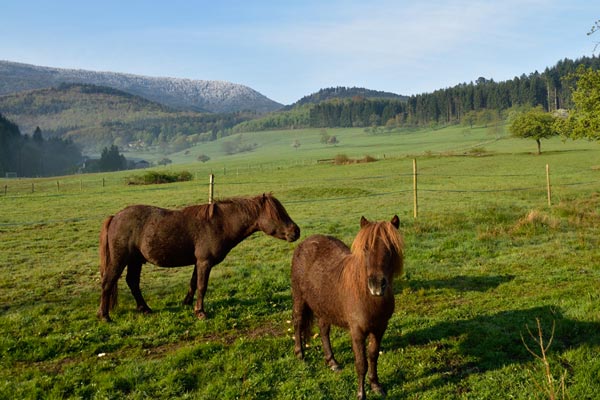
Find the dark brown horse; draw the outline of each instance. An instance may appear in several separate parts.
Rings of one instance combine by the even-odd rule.
[[[152,312],[142,296],[139,285],[142,265],[147,262],[163,267],[195,265],[189,290],[183,304],[192,304],[196,288],[198,296],[194,311],[199,320],[205,318],[204,299],[211,268],[221,262],[232,248],[254,232],[261,231],[271,236],[292,242],[298,239],[300,231],[279,201],[269,193],[250,198],[233,198],[209,204],[190,206],[181,210],[171,210],[145,205],[131,205],[104,221],[100,237],[100,269],[102,289],[98,317],[110,322],[109,311],[116,305],[117,293],[117,282],[127,265],[126,281],[136,301],[138,310],[147,313]]]
[[[358,380],[358,398],[367,398],[363,387],[368,366],[370,386],[374,392],[385,394],[377,376],[377,363],[381,340],[395,306],[392,284],[394,275],[402,273],[403,263],[403,240],[398,230],[400,220],[395,215],[390,222],[370,222],[363,217],[360,222],[361,228],[350,249],[338,239],[322,235],[311,235],[297,247],[293,255],[291,276],[293,301],[293,316],[295,336],[295,354],[302,359],[304,355],[304,346],[309,338],[313,317],[317,318],[326,362],[332,370],[340,369],[332,351],[329,336],[331,324],[350,330]],[[364,343],[369,337],[368,354],[368,365]]]

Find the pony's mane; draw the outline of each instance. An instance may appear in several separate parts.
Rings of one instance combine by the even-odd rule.
[[[387,249],[398,254],[400,260],[399,265],[395,266],[395,272],[400,273],[402,267],[404,242],[402,237],[398,230],[388,221],[370,223],[359,231],[352,244],[351,249],[352,255],[363,261],[368,252],[374,247],[377,240],[381,240]]]

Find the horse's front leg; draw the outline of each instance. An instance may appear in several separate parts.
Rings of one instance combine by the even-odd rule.
[[[361,400],[366,399],[366,395],[364,386],[366,371],[367,373],[367,363],[365,347],[365,341],[366,337],[364,333],[356,329],[351,330],[352,344],[352,348],[354,353],[355,359],[355,367],[357,375],[358,380],[358,384],[357,397]]]
[[[198,319],[202,319],[206,318],[206,314],[204,308],[204,298],[207,288],[209,277],[210,272],[212,267],[211,263],[205,260],[199,260],[196,264],[194,275],[196,275],[196,282],[198,294],[196,304],[194,308],[194,312]]]
[[[194,265],[192,277],[190,281],[190,286],[187,294],[183,301],[184,306],[185,305],[192,305],[193,303],[194,296],[197,288],[197,273],[196,266]]]
[[[377,370],[377,365],[379,354],[380,349],[380,345],[383,334],[383,332],[379,333],[372,333],[369,335],[368,356],[368,372],[369,380],[371,388],[374,392],[379,394],[385,397],[385,391],[379,382]]]

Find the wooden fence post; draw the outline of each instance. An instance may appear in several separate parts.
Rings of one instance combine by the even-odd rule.
[[[547,196],[548,206],[551,207],[551,188],[550,181],[549,164],[546,164],[546,173],[547,191]]]
[[[214,186],[214,174],[210,174],[209,177],[209,190],[208,203],[211,204],[212,204],[213,200]]]
[[[415,220],[418,216],[418,205],[417,184],[417,164],[416,159],[413,159],[413,202],[414,204],[413,209],[413,213]]]

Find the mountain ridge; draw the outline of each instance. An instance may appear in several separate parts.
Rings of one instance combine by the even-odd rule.
[[[31,135],[38,126],[46,138],[54,137],[71,139],[88,152],[117,143],[123,146],[134,143],[145,146],[165,145],[176,141],[189,145],[199,141],[213,140],[219,135],[226,135],[228,130],[237,124],[256,116],[251,112],[221,113],[201,113],[193,111],[180,111],[136,95],[113,88],[84,84],[63,83],[55,87],[36,89],[0,96],[0,113],[11,121],[17,124],[23,134]]]
[[[261,113],[274,111],[284,106],[268,98],[250,87],[225,81],[209,80],[197,80],[185,78],[156,77],[123,73],[47,67],[4,60],[0,60],[0,95],[15,93],[27,90],[42,89],[59,85],[63,83],[78,83],[109,87],[142,97],[178,110],[221,113],[243,111],[252,111]]]

